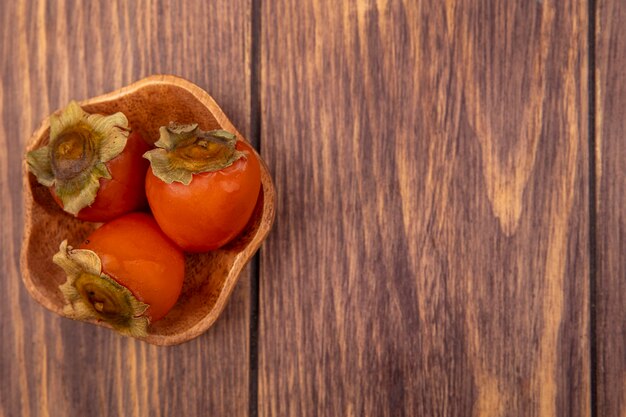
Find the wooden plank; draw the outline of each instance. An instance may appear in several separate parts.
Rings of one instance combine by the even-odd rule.
[[[585,2],[435,1],[376,1],[282,0],[262,3],[261,102],[263,152],[275,176],[279,198],[276,224],[260,260],[259,416],[590,416],[589,315],[587,12]]]
[[[595,295],[597,352],[597,416],[622,417],[626,415],[626,328],[624,307],[626,303],[626,194],[626,148],[624,138],[626,134],[626,123],[623,113],[626,103],[626,82],[623,69],[626,62],[626,36],[623,32],[623,23],[626,18],[626,4],[622,1],[597,1],[596,28],[596,156],[596,254],[596,291]]]
[[[0,1],[1,40],[0,129],[1,212],[0,291],[6,298],[0,305],[0,416],[174,416],[245,415],[248,411],[250,272],[245,272],[222,318],[212,329],[195,341],[172,348],[161,348],[120,337],[103,329],[62,319],[46,311],[30,299],[20,282],[18,264],[21,235],[21,158],[25,142],[43,117],[73,99],[83,99],[113,90],[150,74],[171,73],[190,79],[210,92],[244,134],[250,134],[250,29],[249,2],[243,0],[166,2],[160,1],[118,1],[92,2],[39,0],[30,2]]]

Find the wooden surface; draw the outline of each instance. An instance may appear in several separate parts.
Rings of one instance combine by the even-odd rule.
[[[623,75],[624,37],[620,30],[626,9],[618,0],[600,2],[522,1],[281,0],[93,2],[58,1],[0,2],[0,76],[0,216],[0,290],[6,297],[0,308],[0,417],[72,415],[427,416],[623,416],[626,410],[624,227],[624,83]],[[22,222],[20,160],[25,142],[41,119],[70,100],[99,95],[153,73],[175,73],[207,89],[245,136],[256,142],[275,179],[278,205],[275,227],[260,254],[259,264],[243,276],[222,318],[201,338],[175,348],[159,348],[115,336],[106,330],[54,317],[29,298],[20,281],[18,266]]]
[[[597,223],[595,233],[597,245],[596,278],[595,282],[597,326],[596,330],[598,359],[597,364],[597,390],[598,416],[613,417],[626,417],[626,217],[626,121],[623,110],[626,106],[626,80],[623,75],[626,62],[626,35],[622,27],[626,19],[626,3],[618,1],[599,2],[596,23],[596,102],[597,109],[595,122],[596,138],[596,192],[595,207],[597,211]]]
[[[274,172],[279,198],[276,227],[261,255],[260,286],[259,416],[590,416],[589,322],[587,8],[562,2],[419,2],[342,2],[306,0],[291,8],[289,1],[263,2],[261,102],[263,155]]]
[[[43,118],[72,99],[83,99],[111,91],[153,73],[174,73],[193,81],[210,92],[234,124],[248,137],[250,132],[250,35],[249,2],[236,0],[158,3],[135,1],[78,2],[79,1],[43,1],[0,2],[2,70],[0,145],[0,186],[2,190],[1,269],[0,293],[7,295],[1,304],[0,349],[0,416],[165,416],[245,415],[248,411],[250,299],[250,270],[241,278],[223,315],[213,328],[196,340],[176,347],[162,348],[118,336],[104,329],[67,320],[52,314],[30,299],[19,278],[18,266],[22,223],[20,161],[25,142]]]

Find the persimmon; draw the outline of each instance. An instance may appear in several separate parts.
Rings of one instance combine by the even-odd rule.
[[[155,144],[157,148],[146,153],[145,157],[150,160],[151,167],[146,174],[146,193],[149,205],[156,220],[163,232],[186,252],[203,252],[219,248],[230,241],[243,231],[253,212],[258,198],[261,184],[259,161],[252,147],[231,133],[221,130],[205,132],[199,129],[197,124],[187,125],[171,124],[160,129],[160,138]]]
[[[103,222],[143,207],[146,202],[144,181],[148,163],[141,157],[150,147],[138,132],[130,132],[129,124],[125,115],[120,112],[108,116],[87,113],[75,102],[71,102],[61,113],[50,117],[50,135],[48,144],[27,154],[27,162],[30,170],[36,177],[38,182],[48,187],[55,201],[68,213],[82,220],[97,222]]]
[[[132,213],[120,217],[98,228],[76,249],[69,247],[67,241],[61,243],[59,252],[53,256],[53,261],[64,269],[68,279],[60,288],[66,300],[65,313],[70,317],[81,320],[92,319],[109,323],[116,331],[133,336],[145,336],[148,324],[164,317],[175,304],[181,292],[184,276],[184,254],[170,239],[165,236],[151,216],[144,213]]]

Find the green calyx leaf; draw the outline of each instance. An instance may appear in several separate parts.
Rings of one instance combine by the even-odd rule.
[[[125,148],[129,132],[129,125],[126,116],[120,112],[108,116],[87,113],[73,100],[61,113],[50,117],[50,135],[48,145],[27,153],[26,158],[29,169],[37,178],[38,182],[49,187],[54,187],[56,193],[63,203],[64,211],[77,216],[79,211],[93,203],[100,186],[99,178],[111,178],[105,163],[119,155]]]
[[[48,146],[43,147],[27,153],[26,158],[29,170],[35,174],[39,183],[49,187],[54,185],[54,173],[53,173],[50,161],[50,154]]]
[[[152,173],[166,183],[178,182],[188,185],[191,181],[194,174],[218,171],[231,165],[245,154],[236,149],[236,135],[224,130],[201,131],[196,123],[186,125],[170,123],[170,125],[161,127],[159,140],[155,143],[156,149],[146,152],[143,157],[150,161]]]
[[[53,257],[53,262],[62,268],[67,276],[67,281],[59,287],[66,301],[64,312],[67,316],[77,320],[92,320],[103,321],[111,325],[113,329],[122,334],[135,337],[143,337],[147,335],[147,329],[150,322],[145,313],[149,306],[141,302],[126,288],[107,275],[102,272],[101,261],[96,253],[90,250],[72,249],[65,240],[61,244],[58,252]]]

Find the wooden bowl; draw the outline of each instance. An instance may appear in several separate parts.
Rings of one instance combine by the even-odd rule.
[[[253,216],[245,229],[236,239],[221,249],[202,254],[186,255],[186,275],[181,295],[177,303],[166,317],[150,325],[148,336],[140,339],[155,345],[172,345],[182,343],[198,336],[213,324],[223,310],[245,265],[249,262],[269,232],[274,219],[275,190],[267,167],[260,158],[262,187]],[[158,128],[172,121],[183,123],[197,122],[203,130],[224,129],[242,137],[208,93],[189,81],[171,75],[158,75],[149,77],[114,92],[81,102],[81,106],[88,112],[108,114],[121,111],[127,116],[133,130],[144,131],[153,143],[159,137]],[[38,183],[23,162],[24,206],[24,238],[21,251],[21,268],[23,281],[31,296],[46,308],[63,316],[64,299],[58,287],[66,278],[62,270],[51,261],[62,240],[67,239],[70,245],[78,246],[99,224],[80,221],[62,211],[53,200],[47,188]],[[49,118],[46,118],[32,136],[27,147],[27,152],[46,144],[49,136]],[[92,322],[107,328],[105,323]]]

